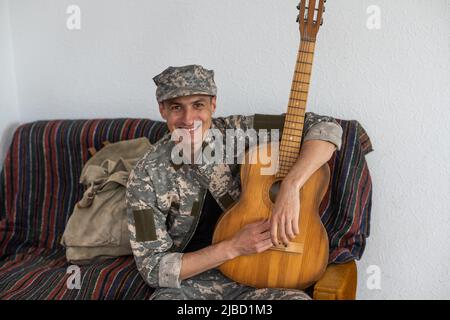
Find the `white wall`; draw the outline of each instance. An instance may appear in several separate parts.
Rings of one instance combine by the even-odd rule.
[[[0,0],[0,163],[3,163],[3,160],[6,155],[7,149],[10,144],[14,129],[18,126],[20,117],[17,99],[17,92],[16,81],[14,71],[14,61],[13,50],[9,17],[8,4],[6,0]]]
[[[368,131],[376,151],[367,157],[374,185],[371,235],[363,258],[358,264],[359,278],[358,299],[450,298],[450,200],[449,95],[449,3],[444,0],[341,0],[327,2],[324,24],[319,34],[310,97],[309,110],[342,118],[359,120]],[[147,117],[158,118],[152,77],[169,65],[199,63],[216,71],[216,81],[219,87],[218,114],[266,112],[271,113],[281,112],[286,106],[298,42],[298,33],[295,21],[297,0],[278,1],[274,0],[155,0],[149,1],[89,0],[9,0],[20,108],[23,121],[57,118],[128,117]],[[76,3],[81,9],[81,31],[66,30],[66,7]],[[369,30],[366,26],[368,5],[378,5],[381,9],[381,30]],[[367,268],[373,264],[381,269],[381,289],[369,290]]]

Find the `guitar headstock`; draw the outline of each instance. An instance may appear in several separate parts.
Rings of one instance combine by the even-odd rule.
[[[312,41],[316,40],[316,36],[320,27],[323,23],[323,12],[325,12],[325,5],[326,0],[301,0],[297,8],[299,10],[299,14],[297,17],[297,21],[299,25],[300,32],[302,39]]]

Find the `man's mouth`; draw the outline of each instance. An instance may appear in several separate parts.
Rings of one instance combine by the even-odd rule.
[[[189,127],[178,127],[178,129],[182,129],[186,130],[191,134],[195,132],[197,130],[201,128],[201,123],[200,125]]]

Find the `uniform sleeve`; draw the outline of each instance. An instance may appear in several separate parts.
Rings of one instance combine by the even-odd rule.
[[[337,150],[340,150],[342,143],[342,128],[339,124],[333,117],[320,115],[310,112],[306,112],[305,117],[305,121],[303,131],[303,141],[314,140],[321,140],[330,142],[335,145]],[[274,115],[264,114],[255,114],[249,116],[239,115],[235,115],[224,118],[219,118],[219,120],[224,127],[228,129],[241,129],[245,131],[249,129],[254,129],[258,131],[262,129],[269,131],[273,129],[280,129],[284,127],[285,114]],[[271,134],[267,134],[267,141],[271,141]],[[281,135],[279,137],[281,140]]]
[[[319,140],[331,142],[335,145],[337,150],[340,150],[342,143],[342,136],[343,132],[342,128],[336,120],[332,117],[319,115],[311,112],[307,112],[305,116],[304,133],[303,137],[303,141],[314,140]]]
[[[305,121],[303,129],[303,141],[314,140],[321,140],[330,142],[334,144],[339,151],[342,143],[342,128],[336,120],[332,117],[319,115],[308,111],[305,115]],[[256,130],[265,129],[269,130],[274,129],[279,129],[284,126],[285,114],[277,115],[255,114],[255,115],[246,117],[248,125]]]
[[[182,253],[172,252],[167,251],[172,247],[173,242],[167,231],[166,224],[166,215],[157,208],[155,192],[150,178],[143,167],[143,161],[141,159],[131,173],[127,185],[126,198],[128,218],[128,227],[130,234],[130,243],[138,270],[148,284],[152,287],[180,287],[180,282],[179,278],[181,267]]]

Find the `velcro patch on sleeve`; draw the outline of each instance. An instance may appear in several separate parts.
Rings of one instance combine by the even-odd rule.
[[[143,210],[133,210],[133,214],[135,222],[136,236],[136,241],[139,242],[149,241],[153,241],[157,240],[154,216],[154,213],[152,209],[145,209]]]

